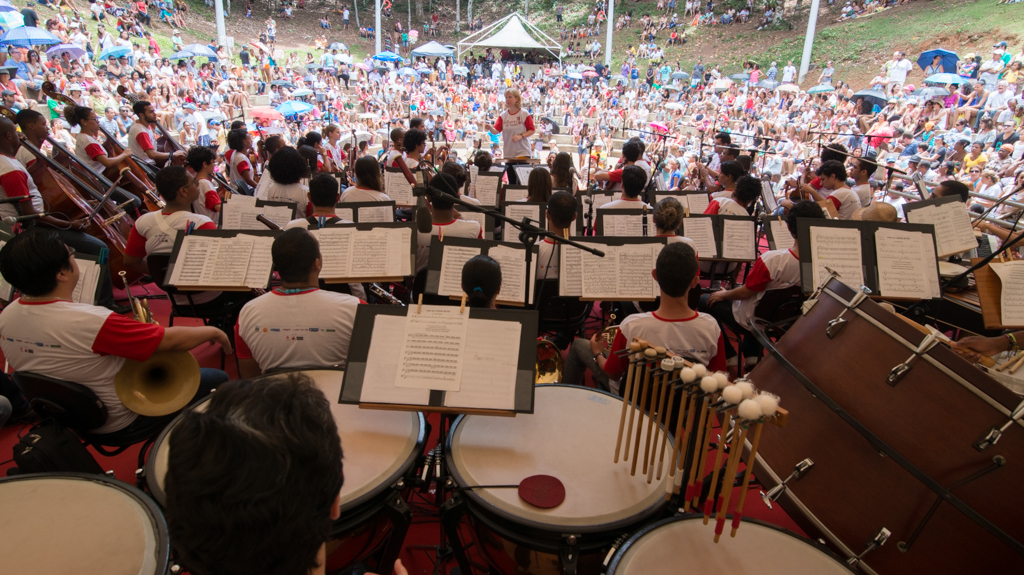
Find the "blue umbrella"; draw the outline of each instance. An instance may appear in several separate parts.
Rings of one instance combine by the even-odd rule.
[[[192,53],[196,56],[212,58],[216,58],[216,53],[207,46],[200,44],[191,44],[183,47],[183,51],[187,51]]]
[[[808,89],[807,92],[809,94],[817,94],[829,92],[834,91],[836,87],[826,84],[821,84]]]
[[[126,56],[131,53],[131,48],[124,46],[112,46],[100,53],[99,59],[104,60],[110,57],[114,57],[117,58],[122,56]]]
[[[959,85],[967,82],[968,81],[957,74],[951,73],[937,73],[939,74],[934,74],[928,77],[924,80],[925,83],[946,85],[944,84],[950,84]]]
[[[383,51],[373,56],[373,59],[381,61],[390,62],[399,62],[405,60],[401,56],[393,52],[387,51]]]
[[[416,75],[416,71],[409,67],[404,67],[400,69],[396,72],[400,75],[415,77]]]
[[[306,102],[290,100],[278,106],[276,110],[286,116],[289,116],[306,113],[314,109],[314,106]]]
[[[417,73],[422,75],[426,75],[430,74],[432,70],[428,68],[421,68],[416,70]]]
[[[944,72],[949,73],[956,73],[956,68],[959,58],[955,52],[942,49],[934,49],[922,53],[917,60],[918,65],[924,70],[931,64],[933,59],[937,56],[941,57],[941,65]]]
[[[9,2],[5,0],[0,0],[0,13],[20,13],[20,10]]]
[[[52,45],[61,43],[59,39],[45,30],[35,27],[22,26],[17,28],[12,29],[0,36],[0,46],[7,46],[11,45],[19,47],[30,48],[37,45]]]
[[[313,94],[313,91],[309,89],[300,89],[292,92],[292,97],[304,97]]]
[[[46,51],[47,56],[51,58],[55,58],[67,52],[70,58],[79,58],[86,54],[85,50],[78,46],[73,44],[57,44]]]
[[[0,11],[0,26],[8,29],[12,29],[24,26],[24,16],[17,11]]]
[[[191,58],[196,55],[190,51],[186,50],[182,50],[171,55],[168,58],[172,60],[177,60]]]

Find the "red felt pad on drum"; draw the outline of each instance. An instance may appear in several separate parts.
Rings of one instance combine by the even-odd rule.
[[[564,501],[566,494],[564,485],[559,479],[548,475],[533,475],[522,480],[518,488],[518,495],[527,503],[538,508],[547,509],[556,507]]]

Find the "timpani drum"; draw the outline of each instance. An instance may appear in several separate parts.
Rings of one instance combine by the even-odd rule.
[[[161,575],[167,572],[170,549],[164,517],[155,503],[140,490],[107,476],[77,473],[43,473],[11,476],[0,480],[0,570],[6,575],[93,573],[108,575]]]
[[[331,409],[340,434],[345,461],[343,486],[341,492],[341,516],[332,529],[332,540],[328,542],[328,572],[371,557],[387,540],[388,548],[381,561],[396,558],[409,523],[409,510],[401,495],[407,475],[411,472],[423,450],[427,427],[422,413],[360,409],[357,405],[337,404],[344,372],[336,370],[303,370],[324,393],[331,405]],[[148,459],[145,472],[149,490],[161,505],[165,504],[164,479],[167,469],[169,448],[177,418],[158,436]],[[195,405],[194,409],[206,409],[208,398]]]
[[[719,543],[714,544],[714,526],[703,524],[702,515],[685,515],[659,521],[642,529],[622,545],[609,564],[607,575],[677,575],[691,573],[695,575],[716,574],[743,575],[852,575],[852,571],[823,546],[773,526],[754,520],[744,519],[735,537],[723,537]]]
[[[854,303],[855,291],[833,278],[807,311],[775,345],[762,339],[771,353],[749,375],[757,387],[779,395],[791,415],[786,427],[764,426],[754,472],[767,490],[789,476],[799,462],[809,458],[815,465],[800,477],[790,480],[778,501],[807,533],[825,538],[842,557],[860,556],[883,527],[891,533],[888,542],[865,554],[857,570],[886,575],[917,574],[1024,573],[1024,488],[1024,426],[1010,415],[1022,405],[1020,398],[941,344],[923,348],[927,336],[868,298]],[[1002,427],[998,441],[984,445],[981,440]]]
[[[534,414],[520,414],[513,418],[473,415],[461,416],[452,427],[447,444],[449,472],[459,487],[515,484],[532,475],[552,475],[565,486],[565,501],[550,510],[533,507],[520,499],[516,489],[482,489],[461,491],[466,510],[476,531],[479,551],[498,573],[554,574],[559,573],[599,573],[607,551],[617,538],[629,535],[664,509],[667,475],[648,484],[645,475],[630,476],[630,465],[612,462],[622,404],[618,397],[588,388],[564,385],[542,385],[535,388]]]

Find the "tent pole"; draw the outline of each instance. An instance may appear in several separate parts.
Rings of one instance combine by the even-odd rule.
[[[610,69],[612,57],[612,52],[613,28],[615,0],[608,0],[609,7],[608,16],[605,22],[606,28],[605,62],[605,66]]]

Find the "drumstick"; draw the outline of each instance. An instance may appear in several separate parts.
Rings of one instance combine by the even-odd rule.
[[[1021,354],[1017,353],[1012,355],[1005,361],[995,368],[997,372],[1001,372],[1011,366],[1014,362],[1018,360]]]
[[[733,485],[738,464],[742,454],[742,446],[745,442],[749,429],[749,425],[744,425],[741,434],[738,428],[734,430],[733,436],[733,440],[726,469],[726,473],[723,483],[728,482],[728,485],[723,485],[722,493],[719,497],[716,517],[715,542],[718,542],[723,531],[726,518],[725,513],[728,508],[729,503],[733,490]]]
[[[632,388],[633,374],[636,362],[636,352],[640,352],[640,345],[632,341],[628,346],[630,352],[626,383],[623,390],[622,401],[622,405],[614,458],[614,463],[618,463],[619,459],[627,407],[627,399],[629,398]]]
[[[711,491],[705,502],[704,513],[704,524],[706,525],[709,521],[712,509],[712,503],[715,498],[715,493],[717,488],[719,475],[721,470],[722,459],[725,451],[726,436],[731,426],[733,408],[729,407],[726,411],[722,427],[720,431],[720,438],[712,474]],[[733,384],[725,388],[722,392],[722,398],[731,406],[737,405],[742,399],[742,390]]]
[[[709,444],[714,425],[717,421],[717,417],[715,407],[709,403],[707,411],[708,418],[700,440],[701,450],[694,455],[699,458],[696,468],[698,473],[695,479],[693,503],[695,509],[703,490],[703,471],[706,465],[706,459],[708,455]],[[723,372],[716,372],[712,376],[716,383],[717,389],[721,392],[728,384],[728,376]]]
[[[628,461],[629,453],[629,447],[631,443],[633,424],[635,417],[635,408],[640,387],[641,370],[643,365],[642,361],[644,354],[640,353],[637,357],[637,362],[635,367],[634,382],[629,405],[629,418],[626,431],[626,436],[624,450],[623,461]],[[642,350],[646,350],[649,346],[642,340],[635,340],[640,346]]]
[[[737,508],[734,513],[730,537],[734,537],[740,524],[743,509],[751,475],[756,456],[763,424],[761,409],[757,401],[752,399],[745,399],[738,408],[738,414],[745,422],[756,421],[755,430],[750,452],[747,460]]]
[[[657,454],[658,440],[662,427],[662,420],[664,416],[665,404],[665,392],[673,372],[675,363],[671,358],[666,358],[661,363],[662,374],[657,385],[658,393],[656,418],[652,418],[651,424],[653,425],[653,448],[650,452],[650,460],[644,462],[648,465],[647,480],[648,484],[653,483],[655,462]],[[660,470],[658,475],[660,479]]]
[[[1013,374],[1024,365],[1024,353],[1021,353],[1019,358],[1009,370],[1009,374]]]
[[[685,439],[681,439],[681,435],[688,435],[690,430],[690,423],[693,417],[696,403],[697,403],[696,392],[692,392],[687,390],[685,398],[680,404],[675,433],[671,460],[669,465],[670,475],[675,477],[677,458],[680,444],[685,445]],[[680,373],[680,377],[684,383],[689,384],[697,379],[698,375],[698,371],[706,373],[706,368],[701,364],[697,364],[690,368],[684,368]],[[683,469],[681,464],[678,469]],[[684,422],[686,429],[684,433]],[[671,489],[669,495],[672,495]]]
[[[693,456],[691,460],[686,489],[684,493],[684,511],[690,511],[691,501],[693,499],[694,483],[696,472],[700,458],[700,451],[703,446],[703,433],[708,412],[708,404],[717,388],[717,382],[713,376],[705,376],[701,382],[701,388],[705,393],[701,402],[699,420],[692,429],[694,436],[694,447]],[[686,447],[683,443],[679,460],[679,470],[683,469]],[[708,391],[709,386],[713,391]],[[688,421],[687,427],[691,426]]]
[[[662,424],[664,428],[661,433],[661,445],[656,479],[660,480],[664,471],[665,453],[669,429],[675,402],[675,387],[667,382],[668,389],[666,390],[667,400],[667,406],[663,411]],[[681,362],[681,358],[677,357],[673,363],[674,370],[671,381],[681,381],[681,373],[684,364]]]
[[[634,457],[631,468],[631,476],[635,476],[639,457],[639,450],[647,397],[647,393],[650,382],[650,378],[652,361],[657,357],[657,351],[653,348],[649,348],[644,351],[643,368],[643,377],[639,397],[639,401],[636,406],[639,413],[635,433],[634,443],[633,447]]]
[[[655,373],[653,379],[653,385],[651,390],[650,405],[648,412],[648,422],[646,434],[644,455],[642,473],[647,476],[650,468],[648,459],[651,452],[650,448],[659,395],[662,389],[663,377],[661,373]],[[663,364],[666,350],[662,347],[656,347],[655,350],[659,359]],[[659,362],[652,365],[660,367]],[[652,373],[658,367],[651,369]],[[648,483],[652,482],[649,478]]]

